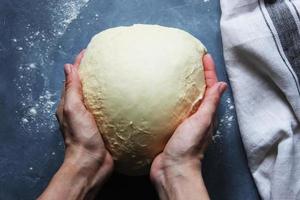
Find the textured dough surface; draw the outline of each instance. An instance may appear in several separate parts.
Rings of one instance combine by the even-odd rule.
[[[88,46],[81,64],[79,72],[82,81],[85,104],[93,114],[106,145],[115,160],[116,168],[119,172],[131,175],[138,175],[148,173],[150,165],[153,159],[163,148],[177,126],[190,115],[194,105],[202,98],[205,88],[205,82],[202,61],[202,57],[207,51],[200,41],[188,33],[179,29],[164,27],[156,25],[140,25],[127,26],[108,29],[94,36]]]

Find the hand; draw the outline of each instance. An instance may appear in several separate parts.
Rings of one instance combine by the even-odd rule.
[[[113,169],[113,160],[111,155],[105,148],[104,143],[100,134],[93,116],[86,108],[83,101],[83,94],[82,87],[78,71],[81,60],[84,54],[83,50],[76,58],[74,64],[66,64],[64,68],[66,79],[61,98],[56,114],[63,135],[65,146],[65,156],[63,164],[50,183],[45,192],[41,195],[40,199],[85,199],[90,198],[95,195],[97,191],[106,179],[111,173]]]
[[[81,60],[85,54],[83,50],[76,58],[74,64],[66,64],[64,69],[66,78],[65,86],[63,92],[56,114],[64,138],[65,146],[65,162],[81,165],[87,168],[99,168],[99,166],[107,168],[107,172],[111,172],[113,167],[113,161],[111,155],[106,149],[100,133],[97,127],[94,117],[86,108],[84,104],[82,87],[78,71]]]
[[[203,153],[212,135],[210,134],[215,113],[221,97],[227,86],[226,83],[218,82],[213,60],[210,55],[205,55],[203,59],[205,79],[207,87],[202,101],[197,111],[179,125],[161,153],[157,155],[152,164],[150,172],[150,177],[156,186],[162,199],[177,199],[176,195],[176,191],[169,191],[175,188],[173,184],[176,180],[176,184],[180,184],[180,178],[184,177],[187,180],[191,182],[195,179],[201,179],[199,180],[195,180],[195,184],[191,184],[190,190],[203,182],[201,174],[201,161],[203,157]],[[198,190],[203,191],[207,193],[204,185],[198,187]],[[189,193],[197,194],[197,191],[190,191]],[[192,199],[192,197],[185,196],[184,199]],[[181,186],[182,189],[185,186]]]

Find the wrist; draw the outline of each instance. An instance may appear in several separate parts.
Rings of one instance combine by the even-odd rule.
[[[164,162],[166,163],[163,166],[157,174],[152,180],[157,183],[159,184],[164,182],[166,183],[170,183],[175,182],[180,179],[187,179],[193,177],[200,177],[202,178],[201,166],[201,162],[199,161],[187,161],[183,163]]]
[[[110,155],[105,156],[105,161],[101,165],[97,165],[90,160],[76,154],[76,156],[66,156],[64,161],[60,168],[54,176],[49,184],[47,188],[39,198],[40,199],[64,199],[68,200],[79,199],[92,199],[97,193],[100,188],[112,171],[112,163]]]
[[[70,177],[71,177],[75,179],[81,180],[86,183],[84,184],[90,188],[93,177],[96,175],[97,171],[96,172],[96,167],[92,167],[89,165],[83,164],[78,161],[76,161],[72,159],[65,159],[62,165],[59,170],[62,173],[64,173]]]
[[[90,190],[94,187],[100,187],[113,171],[113,161],[109,153],[110,152],[104,151],[101,156],[95,156],[84,149],[80,147],[75,147],[77,148],[69,148],[66,150],[65,157],[62,167],[70,168],[74,169],[81,178],[83,178],[87,179],[87,185],[88,183]]]
[[[167,158],[163,155],[162,155],[158,157],[152,165],[152,167],[150,175],[151,180],[155,183],[158,182],[158,183],[164,179],[166,179],[170,180],[177,177],[177,178],[181,176],[191,176],[192,174],[196,174],[201,176],[201,160],[197,159],[176,159],[178,160],[170,159]]]
[[[100,170],[98,169],[105,166],[108,170],[111,168],[113,168],[113,164],[111,157],[109,153],[106,149],[100,150],[94,153],[91,152],[85,149],[84,147],[80,146],[68,146],[66,149],[65,154],[64,163],[71,165],[75,165],[80,168],[81,168],[82,171],[86,170],[91,172],[96,171]]]
[[[151,178],[158,192],[161,199],[192,199],[199,199],[200,196],[202,200],[203,199],[209,199],[203,180],[201,170],[201,161],[187,161],[183,163],[178,163],[168,162],[164,163],[163,167],[155,173],[155,175],[151,174]]]

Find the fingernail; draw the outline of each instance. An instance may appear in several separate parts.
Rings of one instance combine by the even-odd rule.
[[[220,94],[224,93],[227,88],[227,84],[225,83],[221,83],[223,82],[219,83],[218,89],[219,93],[222,93]]]
[[[80,53],[80,54],[84,55],[84,54],[86,50],[87,49],[82,49]]]
[[[64,69],[66,75],[69,75],[70,74],[72,69],[71,70],[71,65],[69,64],[65,64]]]

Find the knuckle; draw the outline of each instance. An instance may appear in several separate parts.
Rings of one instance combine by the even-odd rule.
[[[72,114],[73,112],[72,108],[68,105],[65,105],[63,109],[63,114],[66,116],[68,116]]]
[[[65,83],[65,91],[66,93],[70,90],[72,82],[70,79],[67,79]]]
[[[220,99],[218,95],[214,95],[211,97],[211,101],[214,105],[218,105],[219,99]]]
[[[66,148],[69,148],[72,144],[72,142],[70,138],[68,137],[65,136],[67,135],[63,135],[64,139],[64,143]]]
[[[63,109],[63,111],[64,115],[68,116],[73,115],[76,111],[75,110],[76,108],[77,107],[72,104],[66,104]]]
[[[81,111],[82,109],[82,103],[80,102],[74,102],[66,104],[65,103],[63,110],[64,115],[68,116],[73,115]]]
[[[64,120],[61,124],[62,132],[65,133],[65,131],[69,130],[68,129],[68,123],[65,121]]]
[[[64,88],[65,92],[69,91],[72,87],[73,85],[73,79],[70,75],[69,77],[67,77],[65,81]]]

